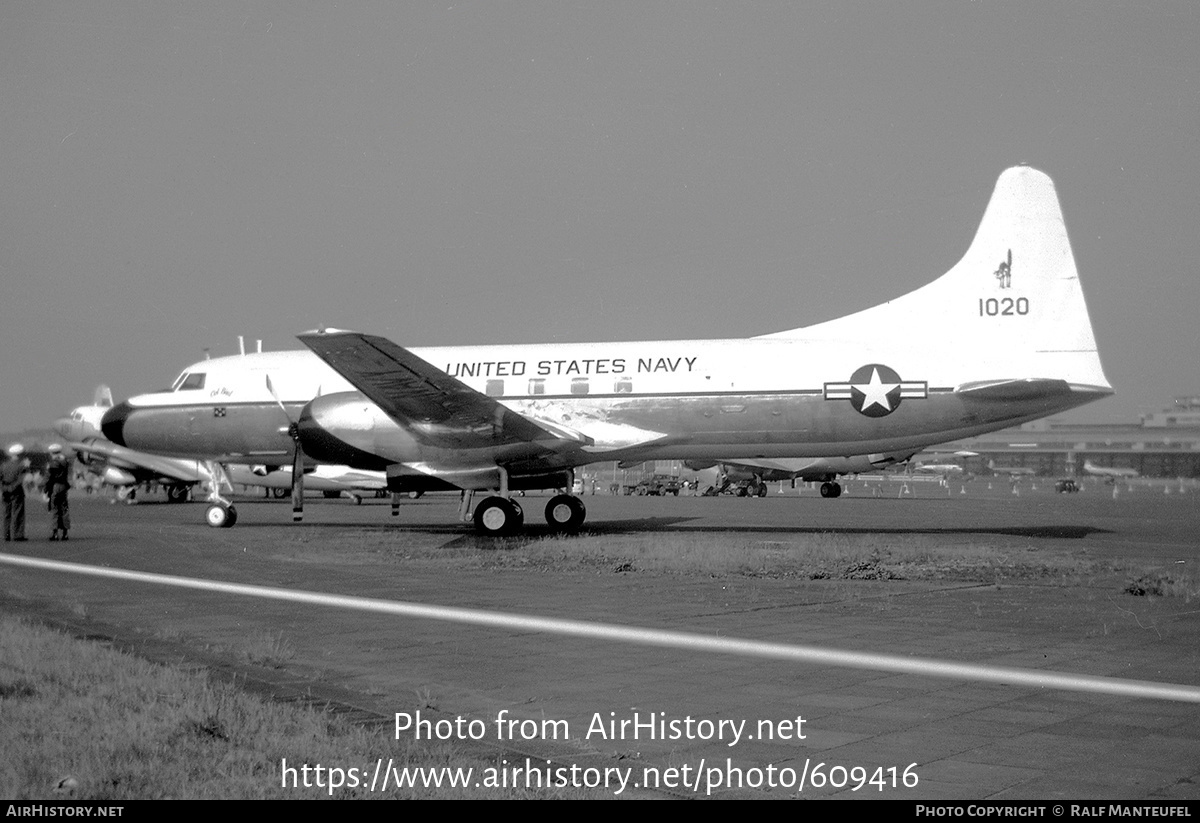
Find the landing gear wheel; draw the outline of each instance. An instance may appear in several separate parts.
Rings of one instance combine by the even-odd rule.
[[[829,498],[835,498],[840,496],[843,490],[838,482],[823,482],[820,487],[820,493],[822,497]]]
[[[237,514],[236,510],[232,505],[228,506],[220,504],[212,504],[206,511],[206,521],[210,527],[219,528],[228,528],[233,526],[237,520]]]
[[[523,513],[519,506],[506,498],[495,496],[491,496],[483,500],[476,509],[474,515],[474,523],[477,531],[482,534],[492,536],[506,536],[516,533],[523,524]]]
[[[574,533],[580,528],[586,517],[586,508],[580,499],[571,495],[561,494],[550,499],[545,509],[545,517],[552,530],[556,532],[567,533]]]

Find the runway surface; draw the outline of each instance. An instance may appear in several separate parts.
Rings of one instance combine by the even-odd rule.
[[[1200,614],[1195,596],[1134,597],[1122,583],[1147,571],[1195,581],[1200,496],[1186,484],[1092,485],[1079,495],[977,480],[965,486],[848,483],[848,495],[833,501],[791,491],[761,499],[587,497],[591,543],[649,539],[667,545],[765,545],[784,552],[867,541],[952,552],[994,545],[1011,558],[1062,557],[1088,572],[1019,581],[809,579],[773,576],[769,567],[746,573],[644,569],[638,557],[547,563],[539,497],[524,498],[528,538],[497,544],[454,522],[456,499],[445,495],[407,501],[394,519],[386,502],[308,501],[303,524],[293,525],[289,502],[240,501],[238,526],[219,531],[203,526],[203,506],[148,502],[131,508],[77,495],[72,501],[75,530],[67,544],[43,542],[37,512],[31,514],[30,543],[5,545],[25,556],[242,584],[851,651],[1199,686]],[[699,786],[671,788],[670,795],[895,797],[930,799],[1194,799],[1200,797],[1200,704],[931,677],[550,634],[527,628],[460,624],[0,565],[0,609],[52,617],[82,633],[114,638],[153,657],[183,659],[242,674],[280,698],[311,693],[369,718],[421,712],[428,721],[478,720],[499,761],[516,757],[597,767],[674,768],[708,776]],[[247,648],[286,647],[279,660],[247,663]],[[566,539],[550,544],[566,558],[585,541]],[[854,792],[853,774],[879,778]]]

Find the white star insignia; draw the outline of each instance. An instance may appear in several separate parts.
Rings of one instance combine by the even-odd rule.
[[[880,406],[886,411],[891,412],[892,408],[887,395],[898,387],[900,383],[884,383],[881,379],[877,368],[874,368],[869,383],[863,384],[852,384],[853,388],[864,394],[861,409],[865,411],[872,406],[876,405]]]

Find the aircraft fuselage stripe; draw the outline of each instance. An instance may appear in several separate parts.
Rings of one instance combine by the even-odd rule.
[[[826,397],[830,399],[850,399],[848,389],[844,397],[837,397],[823,389],[791,389],[743,391],[739,390],[683,392],[615,392],[579,394],[529,394],[499,395],[491,398],[499,402],[558,400],[582,401],[602,399],[645,399],[680,398],[693,399],[710,397],[717,398],[806,397]],[[265,407],[279,409],[273,400],[232,401],[228,402],[214,400],[197,403],[175,404],[152,404],[133,406],[134,410],[209,411],[214,408],[244,408]],[[927,390],[928,394],[954,394],[954,387],[932,387]],[[923,398],[927,393],[913,390],[900,396],[907,398]],[[283,401],[285,407],[301,409],[306,403],[294,401]]]

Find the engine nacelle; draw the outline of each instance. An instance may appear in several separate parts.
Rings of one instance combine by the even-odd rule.
[[[377,443],[381,431],[393,437],[403,433],[399,426],[361,392],[353,391],[330,394],[315,398],[304,407],[297,422],[300,441],[305,454],[318,462],[347,465],[353,468],[378,471],[385,470],[390,462],[376,455]]]

